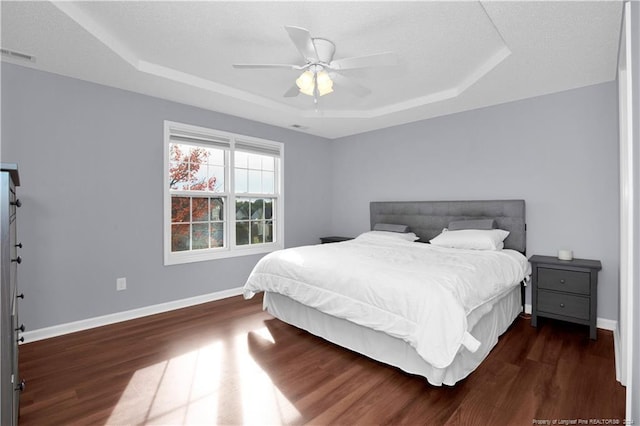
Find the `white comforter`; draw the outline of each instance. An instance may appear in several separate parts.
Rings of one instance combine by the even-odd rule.
[[[340,243],[293,248],[271,253],[260,260],[249,277],[244,289],[244,298],[251,298],[258,291],[276,292],[323,312],[385,333],[408,342],[424,360],[438,368],[447,368],[462,345],[473,352],[482,344],[468,332],[473,326],[469,318],[477,319],[490,310],[494,302],[524,279],[529,273],[530,265],[524,255],[512,250],[488,251],[451,249],[364,234],[354,240]]]

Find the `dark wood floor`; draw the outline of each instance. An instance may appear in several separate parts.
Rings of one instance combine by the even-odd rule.
[[[237,297],[23,345],[19,348],[21,373],[27,384],[21,400],[20,425],[106,424],[121,425],[156,424],[366,424],[531,425],[536,420],[623,419],[625,391],[615,380],[612,332],[599,330],[597,342],[589,341],[587,327],[541,319],[538,329],[531,328],[528,320],[518,319],[478,369],[454,387],[432,387],[421,377],[412,376],[333,345],[274,319],[262,311],[259,296],[248,302]]]

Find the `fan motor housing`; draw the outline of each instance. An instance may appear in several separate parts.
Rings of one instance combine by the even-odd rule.
[[[335,51],[335,44],[329,40],[322,38],[312,38],[320,63],[321,62],[328,64],[332,61]]]

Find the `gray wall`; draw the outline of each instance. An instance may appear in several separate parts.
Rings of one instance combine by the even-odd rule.
[[[24,244],[19,280],[26,297],[21,306],[21,319],[31,330],[242,286],[260,256],[250,256],[163,267],[163,123],[165,119],[279,141],[285,143],[285,245],[290,246],[317,243],[319,237],[330,233],[330,217],[326,212],[331,187],[325,182],[330,173],[330,144],[328,140],[150,97],[2,63],[2,162],[18,162],[21,178],[20,197],[23,202],[19,219],[19,237]],[[116,277],[127,277],[128,290],[115,292]]]
[[[334,140],[332,147],[333,169],[333,194],[332,229],[336,234],[355,235],[368,229],[368,201],[409,200],[505,199],[524,198],[527,204],[527,254],[555,255],[560,248],[572,248],[575,257],[601,259],[603,267],[600,277],[598,317],[616,320],[618,316],[619,196],[617,85],[613,82],[447,116]]]
[[[635,153],[634,161],[635,181],[636,185],[634,190],[635,206],[633,245],[636,256],[640,253],[640,181],[638,173],[640,166],[640,2],[631,2],[631,15],[632,35],[631,39],[632,59],[631,67],[633,109],[633,142]],[[640,268],[640,259],[637,259],[633,273],[633,281],[635,285],[633,291],[633,312],[632,333],[633,337],[632,348],[632,360],[631,382],[627,388],[627,401],[632,401],[628,408],[631,414],[629,420],[633,420],[636,424],[640,422],[640,377]]]
[[[243,257],[167,267],[162,266],[162,120],[167,119],[285,142],[286,246],[316,243],[318,236],[332,234],[356,235],[368,228],[368,203],[372,200],[395,200],[523,198],[527,201],[528,254],[555,254],[559,248],[572,248],[576,257],[595,258],[604,262],[600,278],[599,317],[617,319],[618,271],[618,198],[617,92],[614,82],[438,118],[331,141],[175,103],[11,65],[2,64],[2,160],[20,163],[22,208],[19,233],[25,245],[20,281],[29,298],[23,303],[22,318],[34,329],[241,286],[259,256]],[[116,293],[115,278],[127,276],[129,290]]]

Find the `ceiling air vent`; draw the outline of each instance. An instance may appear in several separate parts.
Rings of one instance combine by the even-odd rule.
[[[0,51],[2,55],[2,56],[24,61],[35,62],[35,57],[31,55],[3,48],[1,48]]]

